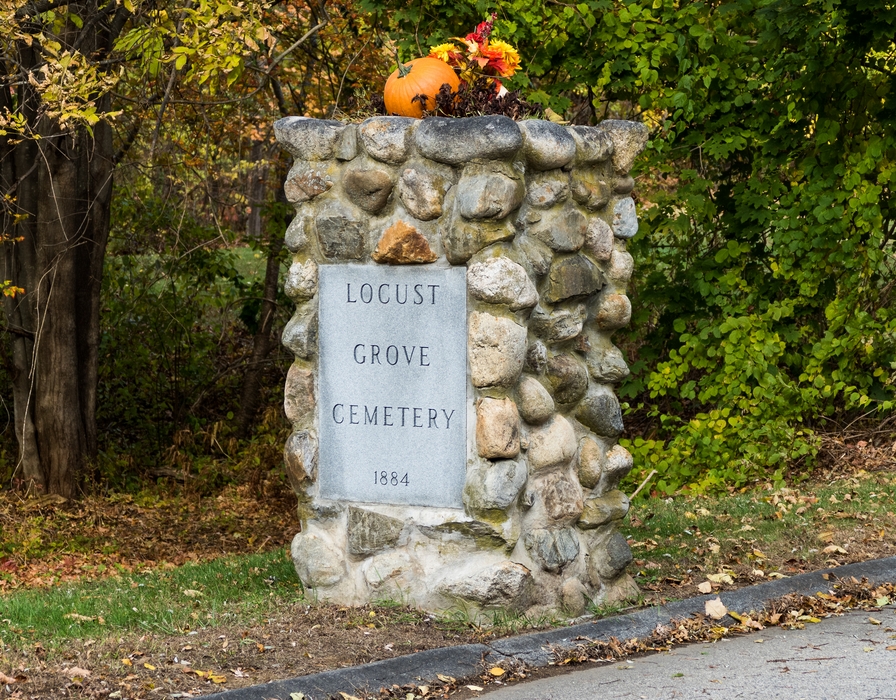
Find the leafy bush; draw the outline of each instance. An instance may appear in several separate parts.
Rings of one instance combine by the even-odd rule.
[[[893,410],[896,387],[896,208],[892,194],[896,164],[896,96],[896,7],[884,0],[807,3],[796,0],[744,0],[728,3],[679,3],[668,0],[594,0],[573,5],[515,0],[502,6],[497,25],[502,35],[519,47],[525,71],[512,86],[528,88],[528,99],[548,105],[579,124],[610,116],[643,120],[652,130],[648,151],[640,160],[641,229],[631,248],[640,267],[632,291],[635,314],[625,348],[635,358],[633,376],[618,390],[629,402],[629,419],[642,433],[625,442],[636,456],[636,479],[655,466],[660,473],[659,490],[672,491],[683,486],[702,490],[783,475],[785,468],[811,464],[818,447],[817,431],[865,416],[880,418]],[[389,20],[410,54],[412,37],[432,36],[435,43],[489,7],[484,3],[424,3],[398,8]],[[389,3],[368,1],[368,5],[380,11]]]

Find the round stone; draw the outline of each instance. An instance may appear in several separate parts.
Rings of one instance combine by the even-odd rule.
[[[527,470],[524,464],[511,460],[480,463],[468,469],[464,492],[464,502],[472,514],[498,510],[502,512],[514,504],[527,481]]]
[[[344,553],[340,552],[331,542],[320,534],[309,532],[299,532],[292,541],[291,554],[295,568],[299,578],[304,585],[311,588],[326,587],[336,584],[344,575],[344,567],[343,563]]]
[[[596,260],[601,262],[610,260],[614,251],[614,237],[612,228],[602,219],[594,216],[588,223],[585,235],[584,250],[592,255]]]
[[[606,132],[598,128],[585,126],[573,126],[568,128],[576,143],[577,150],[576,163],[585,165],[598,163],[606,160],[613,154],[614,142]]]
[[[627,251],[623,250],[614,249],[611,254],[609,267],[606,274],[607,278],[615,285],[624,289],[630,279],[633,272],[634,265],[632,256]]]
[[[428,221],[438,218],[442,213],[442,207],[445,194],[451,186],[451,182],[440,175],[417,168],[408,168],[403,171],[399,181],[399,197],[410,214],[421,221]]]
[[[316,407],[314,391],[314,376],[312,372],[294,363],[288,371],[284,388],[284,409],[287,419],[294,424],[299,423],[312,416]]]
[[[588,389],[576,412],[576,418],[600,437],[617,438],[624,430],[621,411],[617,397],[609,387],[592,383]]]
[[[370,167],[349,167],[343,175],[342,182],[343,188],[350,201],[369,213],[377,213],[382,210],[388,201],[394,185],[392,172],[382,168]]]
[[[540,425],[544,423],[554,414],[554,402],[550,394],[539,381],[532,377],[524,376],[521,380],[517,390],[519,401],[519,412],[523,419],[531,425]]]
[[[615,236],[624,239],[629,239],[635,236],[638,230],[638,223],[634,201],[629,197],[618,199],[613,208],[613,221],[612,226]]]
[[[414,133],[414,141],[417,148],[422,155],[432,160],[451,165],[462,165],[474,160],[510,160],[522,146],[522,137],[518,124],[506,116],[483,116],[460,119],[433,117],[422,120]]]
[[[606,447],[603,442],[590,437],[586,437],[581,440],[579,447],[578,466],[577,472],[579,481],[584,488],[593,489],[599,482],[603,469],[606,452]]]
[[[545,571],[557,572],[578,557],[580,548],[578,536],[573,528],[551,529],[540,528],[533,530],[525,535],[523,540],[527,551],[534,561],[540,565]]]
[[[469,316],[468,337],[468,349],[470,362],[471,380],[475,387],[498,386],[509,386],[515,383],[521,372],[525,359],[527,329],[508,318],[499,317],[483,312],[474,312]]]
[[[301,117],[286,117],[275,121],[274,126],[275,139],[281,144],[298,160],[314,161],[319,160],[327,160],[334,157],[335,149],[341,134],[347,126],[337,121],[313,119]]]
[[[560,404],[571,404],[576,402],[584,396],[588,386],[588,375],[584,366],[569,354],[563,353],[549,359],[546,370],[547,376],[552,386],[555,400]]]
[[[543,171],[561,168],[573,160],[576,154],[576,142],[564,126],[545,120],[524,120],[518,123],[523,139],[523,150],[529,167],[537,171]]]
[[[308,260],[304,264],[296,261],[290,265],[284,285],[284,290],[288,297],[295,301],[309,300],[317,293],[318,279],[318,264],[313,260]]]
[[[600,330],[610,331],[625,327],[631,321],[631,303],[627,296],[623,294],[608,294],[604,293],[601,296],[598,308],[595,317],[595,323]]]
[[[471,295],[480,300],[490,303],[507,305],[513,311],[534,306],[538,300],[537,290],[522,266],[505,257],[496,257],[472,264],[468,267],[467,282]]]
[[[637,155],[642,151],[646,144],[649,136],[648,128],[644,124],[625,120],[603,120],[597,128],[607,134],[611,139],[613,144],[612,163],[615,170],[619,175],[626,175],[631,168]]]
[[[519,416],[516,405],[511,399],[496,399],[487,397],[481,399],[477,407],[476,441],[479,456],[488,459],[514,458],[520,452],[520,441]]]
[[[577,445],[575,433],[569,421],[557,413],[549,423],[534,429],[530,432],[528,454],[529,467],[533,472],[567,464],[575,455]]]
[[[399,164],[408,158],[410,148],[409,132],[417,124],[417,120],[403,117],[372,117],[361,123],[358,128],[358,134],[365,151],[376,160],[392,164]]]
[[[569,175],[563,172],[553,171],[555,172],[539,172],[527,177],[527,187],[526,202],[533,207],[544,209],[566,201],[569,195]]]
[[[461,216],[467,219],[501,219],[507,216],[520,205],[525,194],[523,183],[501,172],[490,172],[476,167],[471,174],[467,169],[456,186],[456,205]]]

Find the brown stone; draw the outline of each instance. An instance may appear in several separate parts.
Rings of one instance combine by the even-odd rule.
[[[309,431],[299,431],[291,434],[287,440],[284,449],[284,464],[291,486],[296,494],[303,494],[305,482],[315,478],[317,466],[317,446],[316,441]]]
[[[476,434],[478,453],[483,458],[493,459],[512,458],[519,454],[520,444],[519,414],[515,403],[510,399],[504,399],[482,398],[477,407],[477,417]]]
[[[631,303],[627,296],[620,294],[611,294],[602,296],[595,318],[595,322],[598,328],[602,330],[615,330],[626,326],[629,322],[631,318]]]
[[[594,488],[599,482],[603,469],[606,452],[606,447],[604,443],[589,437],[585,437],[580,441],[578,463],[578,478],[583,487],[590,489]]]
[[[383,209],[390,197],[393,187],[393,177],[390,172],[381,168],[367,168],[360,167],[348,169],[343,176],[343,188],[351,201],[364,210],[370,213],[376,213]]]
[[[561,474],[555,473],[549,475],[543,482],[539,488],[547,516],[555,522],[574,521],[578,519],[582,513],[584,505],[581,487]]]
[[[547,375],[554,391],[554,399],[560,404],[570,404],[579,400],[584,396],[588,386],[588,375],[585,367],[568,354],[561,354],[551,358],[547,364]]]
[[[371,257],[380,264],[412,264],[429,263],[435,261],[438,257],[432,250],[427,240],[417,229],[403,221],[399,220],[385,231]]]
[[[284,410],[288,420],[295,425],[313,415],[315,407],[314,384],[313,373],[294,364],[289,368],[284,389]]]

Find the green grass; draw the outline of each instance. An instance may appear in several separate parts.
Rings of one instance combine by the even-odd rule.
[[[34,589],[0,597],[0,639],[8,645],[36,640],[44,644],[61,642],[75,638],[110,636],[117,633],[141,630],[171,634],[201,627],[256,621],[285,604],[302,599],[302,590],[287,552],[277,551],[260,554],[224,558],[141,575],[129,575],[93,582],[47,589]]]

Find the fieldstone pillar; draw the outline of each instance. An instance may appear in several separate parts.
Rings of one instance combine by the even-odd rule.
[[[292,258],[285,289],[297,308],[282,337],[296,358],[286,380],[285,411],[294,428],[285,448],[285,465],[299,501],[302,529],[291,545],[298,576],[322,599],[351,605],[389,597],[431,610],[504,608],[521,611],[559,610],[580,615],[588,603],[616,601],[638,591],[625,571],[632,555],[618,527],[630,506],[618,483],[632,467],[631,455],[616,442],[624,428],[614,385],[628,374],[626,362],[610,337],[630,321],[631,307],[626,291],[633,264],[625,243],[638,231],[629,169],[648,138],[644,125],[611,119],[591,128],[490,116],[459,119],[375,117],[358,124],[290,117],[275,123],[276,138],[296,158],[284,188],[297,213],[285,236]]]

